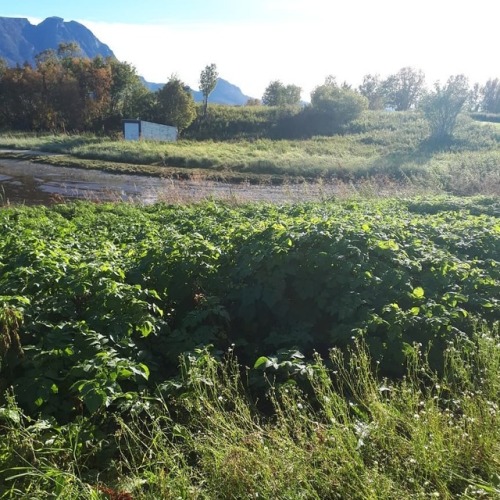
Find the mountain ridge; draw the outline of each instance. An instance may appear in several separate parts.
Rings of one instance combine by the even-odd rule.
[[[76,42],[80,48],[82,56],[91,59],[97,56],[116,58],[111,48],[100,40],[87,28],[82,24],[75,21],[65,21],[62,17],[52,16],[35,25],[25,18],[0,17],[0,58],[4,59],[10,67],[27,63],[34,66],[36,55],[48,49],[57,50],[60,43]],[[243,94],[240,88],[224,79],[219,78],[217,85],[209,99],[211,103],[230,105],[244,105],[250,97]],[[157,90],[162,87],[164,83],[153,83],[142,79],[146,87],[153,91]],[[196,102],[200,102],[204,99],[201,91],[190,89]]]
[[[56,49],[60,43],[76,42],[80,46],[82,57],[93,58],[97,56],[108,57],[115,57],[113,51],[105,44],[99,41],[91,31],[83,25],[75,21],[65,22],[61,17],[51,16],[35,26],[26,18],[14,18],[0,17],[0,57],[4,58],[9,66],[23,65],[25,63],[34,64],[36,55],[48,49]]]

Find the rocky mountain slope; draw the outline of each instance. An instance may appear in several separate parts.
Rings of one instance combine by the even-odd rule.
[[[48,49],[57,49],[59,43],[76,42],[81,50],[82,56],[90,58],[100,55],[104,57],[114,57],[112,50],[105,44],[99,41],[90,30],[80,23],[73,21],[66,22],[60,17],[50,17],[37,25],[33,25],[26,19],[0,17],[0,57],[4,58],[10,67],[27,62],[33,65],[36,55]]]

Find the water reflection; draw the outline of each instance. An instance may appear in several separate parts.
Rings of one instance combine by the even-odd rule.
[[[25,161],[0,159],[0,203],[5,204],[50,204],[58,201],[76,199],[85,199],[97,201],[138,200],[145,202],[154,202],[156,197],[154,193],[163,180],[145,176],[118,175],[94,170],[88,170],[29,163]]]
[[[61,167],[33,163],[20,160],[0,159],[0,205],[13,204],[50,204],[67,200],[82,199],[94,201],[132,201],[147,204],[162,201],[170,203],[183,202],[195,202],[209,198],[243,202],[258,201],[281,202],[292,202],[330,198],[339,192],[338,185],[325,183],[301,184],[290,184],[278,186],[267,185],[231,184],[200,179],[191,181],[170,179],[136,175],[114,174],[95,170]]]

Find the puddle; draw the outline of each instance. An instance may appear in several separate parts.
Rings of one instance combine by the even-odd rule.
[[[0,159],[0,201],[4,204],[49,204],[64,200],[84,199],[96,201],[141,201],[145,203],[151,203],[157,200],[156,193],[165,180],[146,176],[137,176],[112,174],[95,170],[88,170],[37,164],[20,160]]]
[[[88,170],[31,163],[22,160],[0,159],[0,204],[24,204],[28,205],[41,204],[50,204],[67,200],[81,199],[95,201],[131,201],[146,204],[150,204],[158,201],[171,202],[191,202],[209,198],[232,200],[243,202],[252,201],[292,202],[326,198],[335,195],[336,190],[334,185],[322,184],[276,186],[264,185],[258,186],[247,184],[231,184],[200,180],[192,181],[165,179],[147,176],[108,173],[96,170]]]

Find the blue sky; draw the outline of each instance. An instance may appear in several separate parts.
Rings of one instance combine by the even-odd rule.
[[[0,7],[3,16],[10,16],[19,15],[40,18],[56,15],[68,20],[84,18],[91,21],[127,23],[190,22],[228,21],[233,22],[255,20],[277,20],[285,18],[295,17],[296,10],[293,6],[302,3],[292,0],[288,2],[272,0],[163,0],[88,0],[84,2],[63,0],[19,0],[15,2],[3,0],[6,5]]]
[[[216,63],[221,77],[239,86],[246,95],[260,98],[269,81],[276,79],[303,87],[303,99],[308,100],[310,92],[329,75],[335,75],[338,80],[358,85],[366,73],[379,73],[383,78],[405,66],[423,69],[430,87],[435,80],[444,80],[451,75],[463,73],[473,82],[484,83],[489,77],[500,77],[500,60],[497,56],[500,0],[369,0],[86,0],[0,0],[0,16],[29,18],[34,24],[53,15],[83,23],[103,42],[109,45],[119,59],[133,64],[141,75],[152,82],[165,82],[173,73],[196,89],[200,72],[207,64]]]

